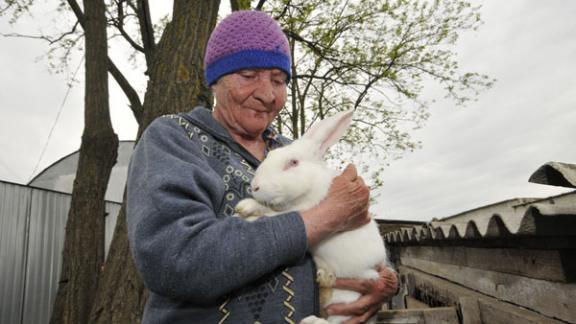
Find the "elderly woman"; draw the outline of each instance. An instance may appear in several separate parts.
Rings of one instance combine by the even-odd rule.
[[[325,200],[311,209],[263,218],[250,222],[232,216],[237,202],[249,195],[248,188],[254,171],[270,150],[290,142],[270,129],[270,125],[286,102],[288,82],[291,76],[291,60],[288,42],[279,25],[264,12],[242,11],[231,14],[216,27],[209,40],[205,56],[206,80],[212,88],[216,101],[213,112],[199,106],[186,114],[159,117],[146,129],[134,151],[128,175],[127,217],[130,242],[137,268],[150,292],[143,323],[296,323],[306,316],[319,313],[317,285],[315,281],[315,266],[307,250],[331,234],[356,228],[368,222],[369,190],[351,165],[335,179]],[[356,302],[348,305],[331,305],[326,311],[332,314],[355,315],[352,322],[362,322],[375,313],[381,305],[397,288],[397,278],[391,270],[381,267],[381,280],[371,281],[340,279],[335,283],[341,288],[357,290],[364,295]]]

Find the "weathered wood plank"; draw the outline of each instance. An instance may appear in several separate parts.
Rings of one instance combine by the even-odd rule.
[[[417,246],[411,246],[400,249],[401,259],[406,257],[468,267],[518,275],[530,278],[552,281],[568,282],[569,275],[563,265],[564,261],[562,255],[563,251],[557,250],[517,249],[493,248],[455,247],[449,246],[443,247]]]
[[[517,311],[512,310],[512,311],[504,309],[499,304],[493,303],[488,303],[479,299],[478,303],[480,311],[482,315],[482,323],[496,323],[519,324],[546,324],[559,323],[558,321],[550,319],[544,320],[539,316],[535,316]]]
[[[378,314],[376,324],[398,324],[402,323],[409,324],[459,324],[456,308],[454,307],[443,307],[441,308],[417,309],[391,310],[383,311]]]
[[[477,298],[465,296],[462,296],[459,300],[460,313],[462,318],[462,324],[481,324],[483,323]]]
[[[411,309],[426,309],[431,307],[429,305],[418,300],[410,296],[406,296],[405,298],[406,308]]]
[[[403,258],[402,263],[409,266],[460,284],[487,295],[523,306],[549,316],[576,323],[576,284],[553,282],[496,272],[424,260],[409,258]]]
[[[408,286],[408,291],[413,292],[420,291],[430,295],[433,299],[442,300],[447,305],[456,305],[460,303],[462,311],[466,311],[466,307],[462,307],[462,298],[473,298],[483,305],[493,305],[490,307],[479,308],[480,312],[481,323],[529,323],[533,321],[537,323],[550,323],[559,324],[563,323],[551,317],[560,318],[554,315],[548,317],[545,315],[509,303],[473,290],[455,283],[406,266],[399,266],[399,271],[400,275],[405,277]],[[488,316],[497,316],[500,318],[523,319],[516,322],[500,321],[487,321],[484,317],[484,313],[487,309],[491,309],[493,314]],[[498,310],[498,315],[493,310]],[[554,299],[548,302],[553,303]],[[568,322],[574,322],[569,319]],[[526,321],[522,322],[525,318]]]
[[[408,295],[407,286],[406,284],[402,282],[402,279],[399,275],[399,288],[400,288],[397,294],[391,298],[389,302],[388,303],[390,307],[388,308],[393,309],[405,309],[406,307],[405,300],[404,296]]]

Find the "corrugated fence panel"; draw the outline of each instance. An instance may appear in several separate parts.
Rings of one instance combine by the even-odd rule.
[[[62,251],[65,233],[66,220],[71,199],[70,195],[34,189],[31,200],[29,242],[26,282],[23,323],[48,323],[50,318],[51,310],[57,291],[62,259]]]
[[[25,257],[27,230],[27,222],[26,222],[30,197],[32,189],[12,184],[0,182],[0,323],[19,323],[21,317],[23,305]]]
[[[62,259],[62,251],[65,235],[65,230],[71,195],[23,186],[0,181],[0,324],[15,324],[22,323],[27,324],[48,323],[52,307],[57,291]],[[106,220],[105,247],[107,253],[112,238],[116,221],[121,205],[117,203],[106,202]]]

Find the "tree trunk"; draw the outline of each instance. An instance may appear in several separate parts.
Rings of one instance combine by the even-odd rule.
[[[125,203],[119,213],[113,237],[104,268],[101,274],[97,295],[94,301],[90,315],[89,323],[141,323],[142,313],[148,294],[136,270],[128,245],[125,212]]]
[[[172,21],[166,28],[156,50],[152,65],[149,69],[150,78],[145,96],[143,115],[139,125],[138,138],[151,121],[160,115],[187,111],[198,105],[212,106],[211,91],[205,86],[203,74],[203,57],[208,38],[215,25],[220,1],[207,0],[195,1],[175,1],[173,11]],[[101,279],[96,299],[90,317],[90,323],[140,323],[142,312],[147,297],[147,293],[135,268],[128,245],[125,210],[124,205],[119,214],[114,235]]]
[[[144,102],[144,114],[139,130],[139,135],[152,120],[161,115],[191,110],[195,105],[203,105],[210,108],[212,104],[212,96],[210,90],[205,84],[203,73],[203,60],[205,47],[211,32],[215,25],[220,1],[200,0],[202,1],[174,1],[172,22],[167,26],[159,43],[153,65],[149,68],[150,76]]]
[[[232,11],[247,10],[249,10],[251,7],[251,0],[230,0],[230,4],[231,8]]]
[[[86,82],[85,87],[85,125],[80,150],[78,166],[73,188],[72,197],[66,228],[61,275],[57,294],[50,323],[86,323],[88,318],[98,282],[98,276],[104,260],[104,240],[105,194],[112,167],[116,163],[118,139],[113,130],[109,114],[107,64],[107,45],[105,7],[104,0],[87,0],[84,4],[86,18],[85,35],[86,48],[85,61]]]

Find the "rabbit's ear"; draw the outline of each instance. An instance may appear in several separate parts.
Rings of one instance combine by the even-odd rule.
[[[310,139],[317,142],[318,146],[316,154],[320,157],[324,156],[329,147],[336,143],[341,137],[352,122],[353,110],[340,112],[332,116],[326,118],[314,124],[303,136],[303,138]]]

